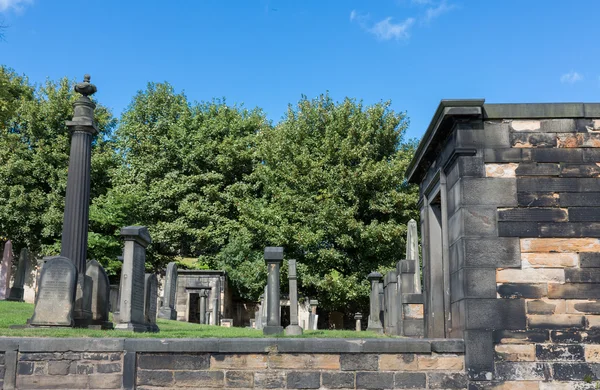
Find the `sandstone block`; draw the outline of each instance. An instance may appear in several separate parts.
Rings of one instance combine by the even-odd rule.
[[[523,361],[535,361],[535,344],[499,344],[495,346],[496,355],[499,360],[504,361],[516,362]]]
[[[525,238],[520,240],[521,253],[530,252],[600,252],[600,239],[596,238]]]
[[[562,267],[576,267],[579,263],[579,255],[576,253],[522,253],[521,257],[522,259],[522,266],[523,268]]]
[[[312,369],[335,370],[340,370],[340,356],[337,354],[278,354],[274,355],[270,355],[268,359],[268,367],[274,369]]]
[[[244,370],[267,369],[267,355],[261,354],[213,354],[210,358],[210,369],[225,369]]]
[[[546,282],[565,283],[565,272],[563,269],[541,268],[525,268],[523,269],[501,269],[497,270],[496,279],[496,283],[542,283]]]
[[[417,358],[415,354],[381,354],[379,357],[379,369],[383,371],[413,371],[418,369],[418,362]]]
[[[489,163],[485,165],[486,178],[487,177],[505,178],[516,177],[516,170],[520,164],[514,163],[499,163],[501,164],[493,163]]]
[[[439,355],[433,354],[435,355],[418,355],[417,357],[419,370],[443,370],[456,371],[464,369],[464,356],[457,356]]]

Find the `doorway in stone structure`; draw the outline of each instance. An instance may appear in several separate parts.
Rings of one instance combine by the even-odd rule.
[[[188,309],[189,307],[188,318],[188,322],[199,323],[200,323],[199,303],[200,301],[199,297],[199,293],[189,293],[189,302]]]

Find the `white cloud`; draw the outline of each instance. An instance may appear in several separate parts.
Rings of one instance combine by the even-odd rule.
[[[445,13],[450,11],[456,7],[456,6],[447,2],[447,0],[442,0],[437,6],[433,7],[429,7],[426,11],[424,18],[424,23],[428,23]]]
[[[0,0],[0,12],[3,12],[12,9],[17,11],[21,11],[25,5],[32,3],[33,0]]]
[[[561,83],[564,83],[573,84],[576,82],[583,80],[583,76],[577,72],[573,71],[571,71],[571,72],[563,74],[560,78]]]
[[[414,18],[408,18],[403,21],[399,23],[393,23],[391,16],[374,24],[369,30],[373,34],[379,39],[384,40],[389,40],[393,39],[397,40],[406,39],[410,37],[409,31],[410,27],[414,24],[415,20]]]
[[[389,40],[393,39],[397,40],[406,39],[410,36],[409,31],[410,27],[414,24],[415,20],[414,18],[408,18],[399,23],[395,23],[392,21],[392,17],[388,17],[378,22],[372,24],[370,21],[370,14],[362,14],[354,10],[352,10],[349,17],[351,22],[355,22],[364,30],[372,34],[381,40]]]

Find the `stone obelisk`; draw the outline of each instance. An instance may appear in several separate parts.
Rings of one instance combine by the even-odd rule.
[[[96,87],[90,83],[90,76],[86,74],[82,83],[75,84],[75,91],[82,94],[74,104],[74,116],[71,121],[65,122],[72,135],[71,141],[67,183],[61,249],[61,255],[71,260],[76,267],[77,273],[76,300],[74,310],[74,318],[75,326],[86,326],[91,319],[91,285],[86,286],[86,267],[90,193],[91,150],[92,137],[97,133],[97,126],[94,120],[94,111],[96,106],[88,97],[97,91]]]

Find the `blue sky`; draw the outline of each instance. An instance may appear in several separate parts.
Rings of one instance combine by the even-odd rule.
[[[168,81],[179,91],[183,90],[191,100],[208,100],[214,97],[226,97],[228,103],[242,103],[247,107],[260,106],[275,123],[281,118],[289,103],[297,102],[302,93],[312,98],[328,90],[336,101],[348,96],[370,103],[390,99],[395,110],[408,112],[411,122],[408,136],[421,138],[441,98],[485,98],[487,102],[533,102],[600,101],[600,0],[426,0],[316,1],[310,0],[178,1],[0,0],[0,19],[9,26],[0,45],[0,62],[26,75],[35,83],[64,76],[80,79],[84,73],[90,73],[99,90],[96,97],[118,116],[128,105],[133,95],[150,81]]]

